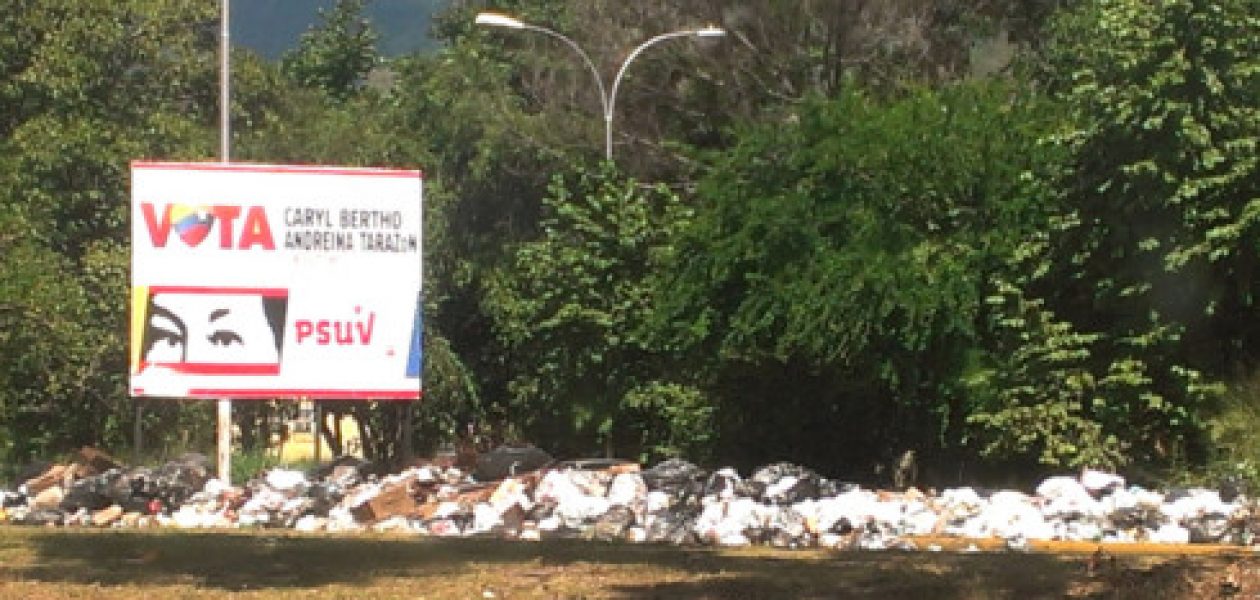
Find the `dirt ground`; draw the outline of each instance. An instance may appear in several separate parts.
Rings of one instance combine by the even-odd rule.
[[[1095,578],[1094,582],[1080,585],[1079,590],[1087,597],[1156,598],[1200,599],[1217,598],[1260,598],[1260,564],[1255,557],[1235,558],[1182,556],[1141,567],[1124,565],[1105,567]]]
[[[1260,554],[1245,548],[1188,546],[1152,548],[1069,544],[1053,549],[1034,546],[1029,552],[1007,552],[994,543],[920,541],[920,547],[940,550],[857,552],[771,550],[763,548],[728,550],[563,540],[529,543],[482,539],[445,540],[368,536],[299,535],[286,532],[199,532],[47,529],[0,526],[0,598],[291,598],[623,598],[627,599],[842,598],[1009,598],[1188,599],[1260,597]]]

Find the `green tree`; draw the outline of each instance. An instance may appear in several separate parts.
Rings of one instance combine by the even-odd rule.
[[[380,61],[376,46],[378,36],[364,15],[364,9],[369,0],[338,0],[330,11],[319,10],[320,23],[302,36],[298,48],[283,55],[282,64],[283,71],[302,85],[322,90],[332,97],[343,100],[358,91],[365,83],[369,73]]]
[[[706,416],[711,412],[692,388],[669,379],[674,374],[663,354],[644,337],[646,318],[659,299],[649,277],[671,256],[673,234],[689,221],[689,213],[676,195],[661,187],[645,187],[619,174],[607,163],[598,171],[555,180],[545,200],[541,239],[518,245],[512,265],[498,273],[487,302],[518,374],[511,383],[510,412],[524,432],[556,444],[556,450],[586,454],[601,446],[610,454],[642,456],[676,453],[685,444],[702,448],[707,437]]]
[[[187,158],[205,156],[212,145],[208,125],[214,113],[215,8],[204,3],[151,0],[108,1],[24,0],[0,17],[0,43],[5,45],[0,62],[0,99],[6,107],[0,121],[0,206],[6,217],[0,247],[6,259],[0,265],[0,306],[4,306],[0,398],[0,431],[17,460],[81,444],[122,445],[133,418],[125,386],[126,352],[128,200],[127,179],[129,161],[140,157]]]
[[[850,88],[835,100],[818,99],[802,104],[782,122],[756,124],[738,133],[739,145],[715,157],[715,167],[701,182],[695,223],[684,231],[656,321],[673,346],[683,349],[722,400],[724,454],[749,462],[773,452],[811,464],[856,466],[875,459],[879,448],[957,446],[965,435],[966,395],[955,387],[969,351],[976,346],[986,283],[1024,229],[1034,223],[1028,212],[1036,208],[1020,194],[1019,174],[1041,155],[1032,145],[1054,114],[1002,82],[977,82],[915,92],[889,102]]]
[[[553,2],[511,0],[493,8],[567,34],[588,52],[598,71],[610,80],[628,50],[656,33],[707,24],[725,26],[731,34],[720,40],[675,40],[644,53],[627,72],[618,96],[614,130],[618,167],[637,180],[671,182],[675,189],[692,189],[707,159],[697,158],[694,148],[722,148],[735,141],[729,126],[740,120],[777,122],[790,117],[804,97],[838,94],[847,75],[849,88],[879,82],[883,91],[911,88],[918,79],[940,80],[966,73],[971,38],[998,35],[1008,20],[1023,19],[1023,35],[1034,28],[1026,23],[1040,18],[1020,8],[1001,9],[983,2],[950,4],[956,8],[938,13],[922,3],[854,4],[837,13],[826,2],[781,3],[757,1],[677,3]],[[470,370],[486,409],[507,404],[509,382],[521,375],[482,300],[492,295],[497,274],[512,266],[515,244],[540,238],[541,202],[553,173],[565,173],[600,156],[603,127],[596,89],[583,62],[558,40],[534,33],[473,26],[474,5],[458,3],[436,21],[436,35],[445,43],[437,55],[392,62],[396,77],[389,120],[394,130],[407,133],[428,148],[427,182],[441,188],[442,197],[429,196],[430,202],[444,204],[432,223],[444,242],[427,263],[436,284],[429,292],[432,321],[450,338],[450,348]],[[970,19],[972,5],[984,16]]]
[[[389,64],[395,80],[381,106],[382,128],[401,141],[397,156],[414,157],[426,173],[426,292],[427,348],[449,352],[444,359],[425,367],[441,364],[444,375],[426,373],[426,382],[446,381],[454,385],[449,396],[427,387],[425,405],[436,407],[456,398],[463,398],[439,419],[442,425],[422,428],[448,430],[504,422],[514,368],[490,312],[484,308],[498,270],[511,264],[514,245],[538,237],[542,201],[553,173],[566,172],[572,162],[585,162],[584,153],[594,157],[599,137],[572,134],[577,120],[563,111],[542,112],[521,97],[503,51],[487,46],[488,33],[473,27],[471,13],[460,10],[439,20],[448,43],[437,55],[408,57]],[[448,343],[432,345],[439,336]]]
[[[991,413],[998,438],[1016,437],[1008,417],[1024,411],[1068,410],[1096,431],[1091,447],[1058,432],[1041,432],[1039,442],[1055,459],[1043,453],[1043,460],[1114,463],[1134,460],[1159,464],[1203,458],[1204,418],[1223,388],[1222,381],[1255,368],[1258,333],[1254,318],[1260,187],[1256,154],[1260,123],[1260,43],[1256,37],[1260,4],[1254,0],[1143,2],[1127,0],[1102,0],[1082,5],[1063,19],[1045,54],[1046,80],[1071,109],[1074,126],[1047,140],[1067,156],[1059,168],[1040,174],[1055,212],[1044,238],[1025,248],[1017,288],[1058,324],[1054,333],[1031,326],[1022,344],[1053,351],[1065,339],[1090,340],[1070,357],[1047,354],[1036,360],[1075,372],[1077,385],[1041,390],[1036,396],[1008,397]]]

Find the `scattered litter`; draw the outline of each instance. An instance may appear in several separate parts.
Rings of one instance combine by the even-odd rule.
[[[912,487],[901,491],[872,490],[828,479],[805,467],[780,462],[754,470],[747,478],[731,467],[708,471],[684,460],[671,459],[647,468],[626,460],[596,459],[558,462],[533,446],[504,446],[480,456],[472,472],[435,460],[388,475],[371,472],[370,464],[344,457],[310,472],[273,468],[237,487],[209,477],[209,459],[191,453],[155,468],[129,467],[92,448],[85,448],[68,464],[47,464],[28,470],[13,489],[0,489],[0,523],[93,527],[282,528],[308,532],[385,532],[438,537],[486,536],[534,541],[555,538],[725,546],[763,545],[784,548],[917,549],[923,536],[946,536],[966,540],[1001,539],[1007,551],[1028,552],[1033,542],[1050,540],[1112,542],[1252,544],[1260,527],[1260,508],[1245,496],[1202,489],[1155,491],[1128,484],[1122,476],[1098,471],[1048,477],[1031,493],[1012,490],[986,491],[965,487],[925,492]],[[943,546],[932,542],[922,548],[939,552]],[[980,551],[973,542],[964,551]]]

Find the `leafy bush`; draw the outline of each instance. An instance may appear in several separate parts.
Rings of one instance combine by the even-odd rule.
[[[1215,488],[1235,486],[1254,492],[1260,490],[1260,436],[1255,435],[1260,429],[1260,375],[1253,375],[1231,385],[1222,400],[1219,411],[1208,420],[1208,429],[1213,447],[1213,454],[1205,469],[1196,475],[1200,483]]]

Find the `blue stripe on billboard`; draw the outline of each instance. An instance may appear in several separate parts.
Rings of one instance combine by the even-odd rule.
[[[411,339],[411,344],[408,357],[406,371],[406,378],[419,378],[421,374],[422,360],[422,325],[423,299],[421,294],[417,299]]]

